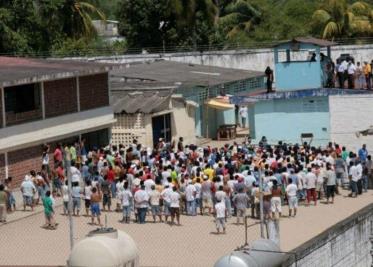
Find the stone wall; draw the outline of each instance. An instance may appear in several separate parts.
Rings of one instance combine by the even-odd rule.
[[[339,223],[331,227],[322,233],[292,251],[287,262],[282,265],[294,267],[298,266],[307,267],[345,267],[349,266],[360,267],[365,267],[370,266],[372,259],[370,253],[371,245],[369,238],[372,233],[373,209],[373,203],[357,212]]]

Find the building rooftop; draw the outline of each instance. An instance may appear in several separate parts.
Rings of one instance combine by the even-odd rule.
[[[327,40],[310,37],[297,37],[287,41],[281,42],[275,45],[275,47],[280,46],[285,44],[298,43],[306,44],[310,44],[322,47],[326,47],[336,45],[336,43],[332,42]]]
[[[130,92],[125,90],[119,90],[111,92],[112,104],[114,113],[125,113],[129,114],[138,113],[145,113],[145,114],[158,112],[169,108],[171,98],[173,93],[173,89],[166,89],[162,90],[150,90]]]
[[[13,57],[0,57],[0,87],[3,87],[16,85],[36,82],[52,80],[92,74],[98,73],[107,72],[114,68],[119,68],[120,66],[112,64],[107,64],[88,62],[40,59]]]
[[[111,72],[112,89],[122,88],[130,90],[134,86],[137,88],[141,87],[142,83],[146,87],[154,87],[181,86],[185,87],[192,86],[211,86],[256,77],[260,77],[265,76],[263,72],[234,69],[211,66],[192,64],[188,64],[163,60],[144,63],[130,64],[125,68]]]
[[[281,91],[270,93],[263,92],[259,94],[254,95],[249,93],[241,93],[231,97],[230,100],[231,104],[240,105],[246,103],[251,103],[261,101],[277,99],[297,99],[307,97],[317,97],[337,95],[345,95],[368,94],[372,94],[372,91],[363,90],[349,89],[327,88],[317,88],[315,89],[308,89],[289,91]]]

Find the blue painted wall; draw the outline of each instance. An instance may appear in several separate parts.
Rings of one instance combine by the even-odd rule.
[[[301,89],[314,88],[322,88],[322,74],[320,62],[281,62],[276,64],[276,91],[285,91]]]
[[[290,143],[300,143],[301,141],[300,137],[301,133],[313,133],[314,136],[312,144],[315,145],[324,145],[328,143],[330,138],[330,123],[329,112],[328,97],[318,97],[308,98],[309,97],[301,99],[283,99],[264,101],[259,102],[255,104],[255,116],[249,116],[250,120],[250,125],[255,125],[255,128],[250,130],[253,140],[258,141],[262,136],[266,136],[268,141],[271,143],[276,143],[281,140]]]

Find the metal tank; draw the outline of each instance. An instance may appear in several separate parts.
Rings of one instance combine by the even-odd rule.
[[[124,232],[116,230],[112,228],[100,228],[89,233],[86,238],[85,238],[76,244],[70,254],[67,264],[68,267],[139,267],[139,252],[136,244],[130,236]]]
[[[251,248],[246,250],[240,250],[234,251],[228,255],[222,256],[214,265],[214,267],[274,267],[281,266],[286,258],[285,254],[281,253],[279,246],[272,241],[267,239],[261,239],[253,242]]]

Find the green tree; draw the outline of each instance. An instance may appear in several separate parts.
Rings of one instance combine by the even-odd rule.
[[[234,40],[238,36],[246,33],[247,34],[252,31],[255,25],[259,24],[261,17],[261,12],[252,5],[250,4],[248,0],[235,0],[226,6],[224,10],[223,9],[224,14],[219,20],[219,25],[225,36],[229,40]]]
[[[371,28],[369,18],[371,15],[371,8],[367,3],[359,1],[349,5],[345,0],[326,0],[321,6],[321,7],[314,12],[312,17],[313,25],[315,32],[319,34],[322,38],[326,39],[342,37],[348,37],[365,33]]]

